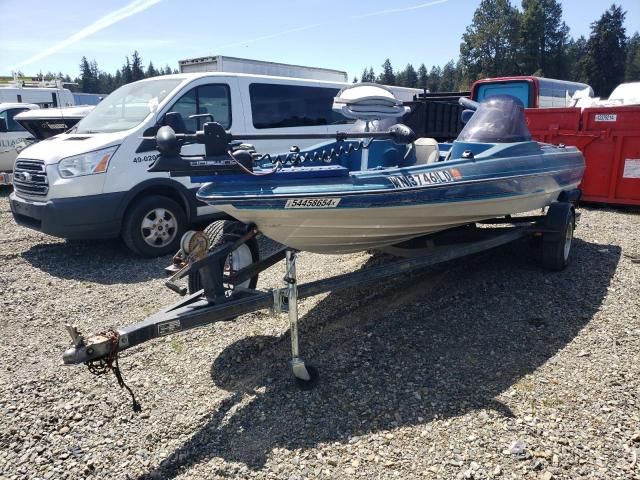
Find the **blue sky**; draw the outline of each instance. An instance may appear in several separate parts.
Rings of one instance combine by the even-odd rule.
[[[156,66],[168,64],[175,69],[179,59],[218,54],[346,70],[350,77],[359,76],[364,68],[372,65],[377,74],[385,58],[389,57],[397,70],[412,62],[416,67],[423,62],[428,66],[441,65],[458,56],[461,37],[481,0],[398,0],[394,1],[296,0],[244,1],[225,2],[214,0],[113,0],[98,2],[83,0],[30,0],[0,0],[0,16],[3,26],[0,30],[0,75],[9,75],[14,67],[29,75],[50,71],[69,73],[72,77],[77,75],[80,58],[84,55],[97,61],[100,69],[113,73],[135,48],[139,51],[145,64],[151,59]],[[611,0],[564,0],[564,18],[573,36],[588,35],[590,23],[597,19],[611,4]],[[616,2],[627,11],[626,25],[628,35],[640,29],[640,0],[624,0]],[[512,0],[513,4],[520,6],[520,0]]]

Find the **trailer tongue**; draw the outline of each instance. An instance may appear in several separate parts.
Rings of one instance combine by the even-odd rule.
[[[301,358],[299,351],[297,300],[341,289],[366,286],[387,278],[416,271],[422,268],[491,249],[533,234],[557,233],[545,223],[545,216],[504,219],[506,223],[517,222],[516,226],[497,228],[462,229],[455,235],[456,239],[453,243],[449,238],[432,236],[438,246],[430,242],[418,257],[400,259],[379,266],[298,285],[295,268],[297,251],[282,248],[256,263],[237,271],[223,271],[223,263],[232,251],[238,248],[238,242],[229,242],[208,253],[201,259],[167,267],[170,274],[178,273],[174,280],[191,275],[199,275],[204,289],[190,295],[136,324],[112,329],[86,337],[74,326],[67,325],[73,344],[63,355],[64,365],[86,364],[91,372],[99,375],[113,370],[121,387],[128,388],[122,378],[118,364],[118,353],[150,340],[218,322],[232,320],[241,315],[264,309],[270,309],[275,313],[287,313],[290,321],[292,358],[291,366],[295,381],[302,390],[314,387],[318,376],[317,371]],[[228,286],[239,284],[278,262],[285,257],[285,274],[282,288],[263,290]],[[249,227],[243,242],[253,238],[258,232]],[[172,282],[168,282],[174,291],[179,291]],[[139,408],[134,397],[134,411]]]

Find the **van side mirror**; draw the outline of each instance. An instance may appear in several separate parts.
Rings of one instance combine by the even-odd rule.
[[[0,118],[0,132],[4,132],[3,133],[8,131],[6,120],[4,118]]]
[[[171,127],[174,132],[179,134],[187,133],[186,126],[182,114],[178,112],[169,112],[164,115],[163,122],[163,126],[167,126]]]
[[[144,137],[152,137],[156,136],[157,133],[160,126],[156,125],[157,126],[152,126],[144,130],[143,134],[141,135]]]

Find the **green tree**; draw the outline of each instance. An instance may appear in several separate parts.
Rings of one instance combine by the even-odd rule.
[[[452,59],[443,67],[442,71],[440,84],[439,86],[441,91],[451,92],[457,89],[460,80],[459,73],[456,68],[456,65]]]
[[[404,86],[411,88],[416,88],[418,84],[418,75],[413,65],[409,63],[403,72],[404,82]]]
[[[368,70],[366,67],[363,71],[360,81],[364,83],[371,83],[375,82],[376,78],[372,68],[371,66]]]
[[[625,70],[625,81],[629,82],[636,81],[640,81],[640,36],[637,31],[627,42],[627,56]]]
[[[573,81],[583,82],[587,82],[585,70],[585,65],[587,57],[587,41],[583,35],[576,40],[572,39],[568,42],[566,58],[567,58],[567,74],[566,78]]]
[[[386,85],[396,85],[395,75],[389,58],[388,57],[382,65],[383,71],[378,78],[378,83]]]
[[[521,18],[519,42],[520,48],[520,56],[519,63],[522,74],[531,74],[537,71],[549,77],[562,78],[567,76],[566,59],[567,44],[569,39],[569,30],[562,18],[562,5],[556,0],[523,0],[522,4],[524,11]]]
[[[81,92],[92,93],[97,92],[98,90],[97,65],[95,61],[89,62],[84,55],[81,60],[80,67],[80,73],[79,84]]]
[[[436,92],[441,91],[440,85],[441,81],[442,72],[440,67],[434,65],[431,69],[428,76],[427,87],[430,92]]]
[[[126,56],[125,59],[125,63],[122,67],[121,72],[122,70],[122,75],[121,73],[123,84],[127,84],[132,82],[133,80],[133,75],[130,61],[128,56]]]
[[[465,30],[460,48],[461,58],[468,69],[468,73],[471,78],[503,76],[514,73],[518,70],[517,63],[517,50],[519,31],[519,13],[508,0],[482,0],[473,17],[472,24]]]
[[[137,50],[134,50],[131,60],[131,67],[132,81],[136,81],[145,78],[145,74],[143,69],[142,60]]]
[[[419,88],[423,88],[423,89],[427,88],[428,74],[427,69],[424,63],[422,63],[418,69],[417,75],[418,75],[417,87]]]
[[[157,76],[160,74],[159,73],[155,68],[153,64],[154,63],[150,61],[146,71],[145,73],[145,77],[152,77]]]
[[[594,89],[596,94],[603,97],[608,96],[614,88],[624,80],[625,76],[626,48],[626,33],[624,25],[624,21],[626,14],[621,7],[613,4],[597,21],[591,24],[591,34],[587,44],[587,55],[585,65],[585,71],[588,82]]]

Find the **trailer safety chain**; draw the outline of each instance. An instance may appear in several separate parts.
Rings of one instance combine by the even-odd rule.
[[[141,412],[141,405],[136,399],[132,390],[125,382],[120,371],[118,358],[120,334],[112,328],[99,334],[109,339],[110,347],[109,352],[106,358],[85,362],[91,374],[98,376],[103,375],[112,370],[115,375],[120,387],[126,389],[132,398],[132,408],[135,413]]]

